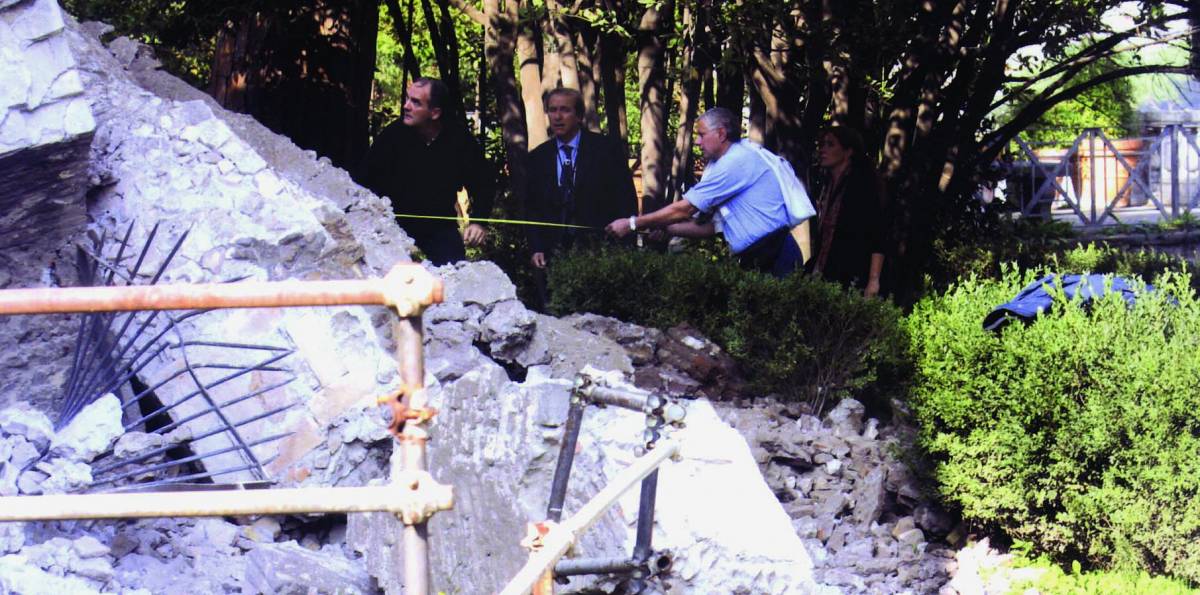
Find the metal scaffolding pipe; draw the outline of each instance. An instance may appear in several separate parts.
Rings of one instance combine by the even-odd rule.
[[[427,406],[424,385],[423,333],[421,320],[417,318],[400,318],[394,327],[401,382],[406,387],[404,403],[410,410],[424,410]],[[405,579],[405,590],[410,595],[428,595],[430,588],[428,526],[424,521],[416,523],[406,523],[403,532]],[[398,437],[404,473],[426,472],[426,445],[429,433],[418,419],[406,422]]]
[[[561,523],[551,526],[549,531],[541,538],[541,547],[532,553],[528,561],[504,589],[500,595],[525,595],[531,591],[545,572],[552,568],[565,553],[616,501],[622,494],[656,470],[666,460],[679,452],[680,444],[672,440],[665,440],[658,443],[653,450],[636,460],[580,509],[577,513]]]
[[[570,475],[585,407],[585,402],[572,398],[566,422],[563,441],[561,445],[552,482],[550,500],[548,506],[547,519],[556,523],[561,520]]]
[[[173,492],[168,495],[152,492],[0,497],[0,522],[87,519],[111,519],[165,517],[191,517],[362,512],[386,512],[401,514],[416,509],[450,510],[453,503],[452,489],[435,481],[427,474],[413,473],[396,479],[392,484],[384,486]]]
[[[643,562],[649,559],[652,549],[653,525],[654,521],[658,474],[657,468],[643,480],[640,487],[638,520],[637,521],[636,539],[632,558],[639,561]]]
[[[604,558],[602,559],[571,559],[561,560],[554,566],[553,575],[559,577],[599,574],[628,574],[644,566],[635,560],[627,558]]]
[[[615,406],[640,412],[647,411],[647,402],[650,396],[648,393],[644,393],[618,389],[591,384],[579,390],[590,402],[598,404]]]
[[[555,565],[553,573],[555,577],[562,577],[598,574],[633,574],[644,570],[645,577],[660,574],[670,569],[673,563],[671,555],[665,551],[651,553],[647,560],[641,561],[631,558],[585,558],[565,559],[561,560]]]
[[[402,317],[419,314],[426,306],[442,301],[443,283],[421,266],[414,264],[398,264],[382,279],[318,281],[242,282],[237,283],[13,289],[0,291],[0,315],[128,311],[137,310],[178,310],[216,308],[241,308],[346,305],[384,305],[394,307]]]

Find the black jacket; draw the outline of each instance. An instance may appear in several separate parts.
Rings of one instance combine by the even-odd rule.
[[[625,154],[619,143],[606,136],[583,129],[579,142],[578,153],[575,157],[574,217],[564,222],[557,176],[558,145],[555,138],[541,144],[530,153],[525,191],[526,215],[530,220],[558,223],[568,223],[598,228],[573,232],[577,239],[591,241],[603,238],[602,227],[618,218],[637,214],[637,198]],[[549,252],[568,247],[572,242],[571,234],[560,228],[529,226],[529,243],[533,252]]]
[[[398,120],[385,128],[376,138],[368,153],[365,164],[358,177],[359,183],[381,196],[389,197],[397,213],[454,217],[457,190],[466,187],[470,199],[470,217],[490,217],[496,186],[495,169],[484,157],[482,150],[471,135],[457,126],[447,125],[432,143],[426,144],[415,131]],[[399,219],[401,227],[432,225],[428,220]],[[455,225],[452,221],[441,225]]]

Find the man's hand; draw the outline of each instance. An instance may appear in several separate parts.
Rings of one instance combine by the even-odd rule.
[[[877,296],[880,290],[880,282],[878,278],[873,279],[869,279],[864,289],[864,297],[871,298]]]
[[[480,245],[486,240],[488,233],[486,228],[478,224],[469,224],[464,231],[463,234],[464,243],[469,246],[476,246]]]
[[[530,262],[533,266],[540,269],[544,269],[546,267],[546,263],[545,254],[542,252],[537,252],[532,255]]]
[[[605,230],[608,235],[618,238],[622,238],[629,234],[631,231],[628,217],[616,219],[605,227]]]

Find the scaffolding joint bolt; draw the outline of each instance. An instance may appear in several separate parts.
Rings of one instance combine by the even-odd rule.
[[[437,482],[428,471],[406,471],[402,476],[393,481],[393,485],[402,497],[398,498],[390,510],[405,525],[411,526],[427,522],[436,512],[451,510],[454,503],[453,488],[449,485]]]

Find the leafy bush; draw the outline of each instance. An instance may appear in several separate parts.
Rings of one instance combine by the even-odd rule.
[[[980,278],[1000,278],[1004,266],[1015,266],[1021,270],[1044,269],[1064,273],[1090,272],[1107,274],[1138,275],[1150,282],[1163,272],[1185,270],[1191,271],[1194,285],[1200,291],[1200,270],[1186,259],[1149,249],[1134,249],[1101,241],[1078,245],[1079,240],[1068,223],[1057,221],[1042,221],[1030,218],[1013,221],[1001,221],[973,233],[947,233],[934,241],[932,264],[925,272],[925,292],[943,291],[957,280],[974,276]]]
[[[920,425],[920,443],[934,460],[939,492],[962,509],[964,518],[1029,542],[1059,560],[1078,559],[1101,567],[1135,568],[1200,582],[1200,403],[1200,308],[1186,274],[1167,274],[1158,279],[1158,292],[1142,295],[1131,309],[1115,294],[1097,301],[1088,310],[1066,300],[1059,291],[1053,309],[1030,325],[1010,324],[999,335],[983,331],[980,320],[996,305],[1005,302],[1039,273],[1008,270],[999,281],[970,278],[917,304],[907,322],[917,369],[910,404]]]
[[[1036,569],[1044,571],[1036,578],[1028,580],[1014,580],[1008,593],[1022,594],[1032,589],[1039,593],[1059,595],[1125,595],[1137,593],[1161,595],[1192,595],[1198,592],[1188,587],[1184,582],[1163,577],[1152,576],[1144,571],[1099,571],[1085,572],[1078,562],[1073,563],[1069,573],[1045,557],[1032,560],[1017,557],[1015,567]]]
[[[902,389],[906,376],[906,339],[901,331],[899,310],[886,301],[865,298],[829,283],[796,274],[782,280],[740,269],[727,260],[692,254],[669,255],[629,250],[612,250],[604,252],[571,254],[550,270],[552,313],[593,312],[664,329],[686,321],[723,347],[738,363],[756,392],[777,393],[793,400],[805,400],[819,407],[851,394],[861,399],[875,411],[884,412],[889,398]]]

